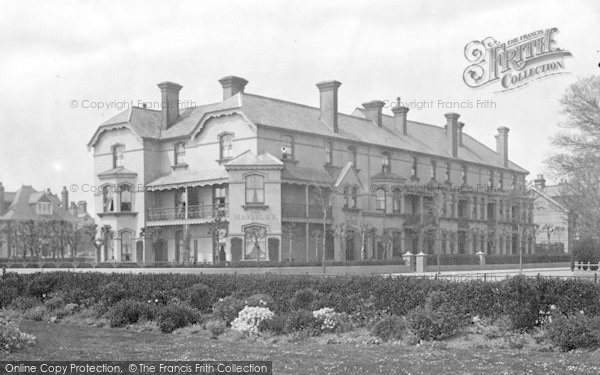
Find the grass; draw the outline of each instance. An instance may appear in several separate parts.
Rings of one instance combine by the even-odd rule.
[[[232,333],[227,333],[218,340],[211,340],[207,330],[192,330],[178,334],[162,334],[157,332],[128,329],[115,329],[67,324],[56,324],[44,322],[22,321],[21,328],[26,332],[34,334],[38,340],[37,345],[17,353],[0,353],[3,360],[221,360],[273,360],[273,374],[507,374],[600,374],[600,351],[563,353],[544,351],[530,347],[522,349],[498,349],[467,340],[459,345],[444,342],[419,346],[410,346],[398,343],[367,344],[368,335],[362,331],[352,331],[342,338],[332,335],[296,340],[274,336],[257,340],[243,339]]]

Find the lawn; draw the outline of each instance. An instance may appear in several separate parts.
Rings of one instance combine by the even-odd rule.
[[[22,321],[21,329],[38,337],[37,344],[20,352],[0,355],[5,360],[269,360],[273,361],[273,374],[539,374],[600,374],[600,350],[593,352],[580,351],[565,353],[547,351],[527,346],[523,349],[501,349],[468,339],[417,346],[395,343],[374,344],[365,332],[357,331],[350,332],[340,337],[332,334],[295,341],[275,336],[256,340],[235,338],[226,334],[218,340],[211,340],[206,331],[166,334],[154,332],[140,332],[130,329],[116,329],[42,322]]]

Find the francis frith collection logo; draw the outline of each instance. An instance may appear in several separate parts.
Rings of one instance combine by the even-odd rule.
[[[466,45],[464,52],[466,58],[471,64],[465,70],[463,74],[464,82],[472,88],[476,88],[495,83],[500,85],[500,92],[521,88],[539,79],[555,75],[568,73],[565,67],[565,57],[572,56],[570,52],[558,47],[554,37],[558,31],[557,27],[543,30],[539,30],[511,39],[506,42],[499,42],[490,36],[480,41],[473,41]]]

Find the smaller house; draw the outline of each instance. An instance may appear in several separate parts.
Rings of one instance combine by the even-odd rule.
[[[86,201],[73,202],[69,205],[68,190],[64,186],[60,198],[49,190],[39,191],[28,185],[24,185],[15,192],[5,191],[4,186],[0,182],[0,229],[5,228],[11,224],[26,222],[33,223],[45,222],[68,223],[77,229],[96,224],[87,211],[87,205]],[[20,254],[16,254],[17,248],[15,238],[4,231],[0,230],[0,258],[7,258],[11,256],[22,256],[22,249]],[[70,254],[83,257],[86,253],[93,254],[93,247],[90,241],[82,241],[78,254]],[[41,248],[47,239],[38,234],[37,242]],[[48,233],[49,237],[57,233]],[[18,235],[25,235],[23,232]]]
[[[564,196],[566,192],[564,183],[560,183],[555,185],[546,185],[546,181],[542,174],[538,174],[530,188],[532,194],[534,199],[534,223],[536,227],[536,252],[553,254],[568,253],[571,251],[575,234],[575,216],[569,209],[565,203]]]

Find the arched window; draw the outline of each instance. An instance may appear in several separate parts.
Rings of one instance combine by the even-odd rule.
[[[120,236],[121,248],[121,261],[132,261],[133,248],[132,243],[132,233],[128,231],[123,231]]]
[[[185,144],[182,142],[180,142],[175,144],[174,151],[174,161],[175,165],[179,165],[187,163],[186,162],[186,155]]]
[[[267,260],[266,245],[266,228],[262,226],[256,225],[251,225],[244,228],[244,239],[245,245],[244,260]]]
[[[221,135],[219,139],[220,147],[220,158],[223,159],[228,159],[232,157],[233,156],[232,143],[233,138],[233,134],[229,133],[226,133]]]
[[[111,186],[107,185],[103,187],[102,192],[103,208],[103,212],[114,212],[115,210],[114,188]]]
[[[376,192],[376,209],[382,211],[386,212],[386,194],[384,189],[378,189]]]
[[[264,183],[264,177],[260,175],[250,175],[245,178],[246,190],[246,204],[264,204],[265,200]]]
[[[123,212],[131,212],[132,210],[131,188],[131,186],[130,185],[124,184],[119,187],[120,201],[120,211]]]
[[[293,139],[291,136],[285,135],[287,136],[283,136],[282,157],[282,159],[286,159],[293,160],[294,158],[294,144]]]
[[[326,161],[326,164],[333,164],[333,146],[331,142],[325,142]]]
[[[113,164],[113,168],[123,167],[123,159],[124,149],[125,149],[124,145],[118,144],[117,144],[112,147]]]

